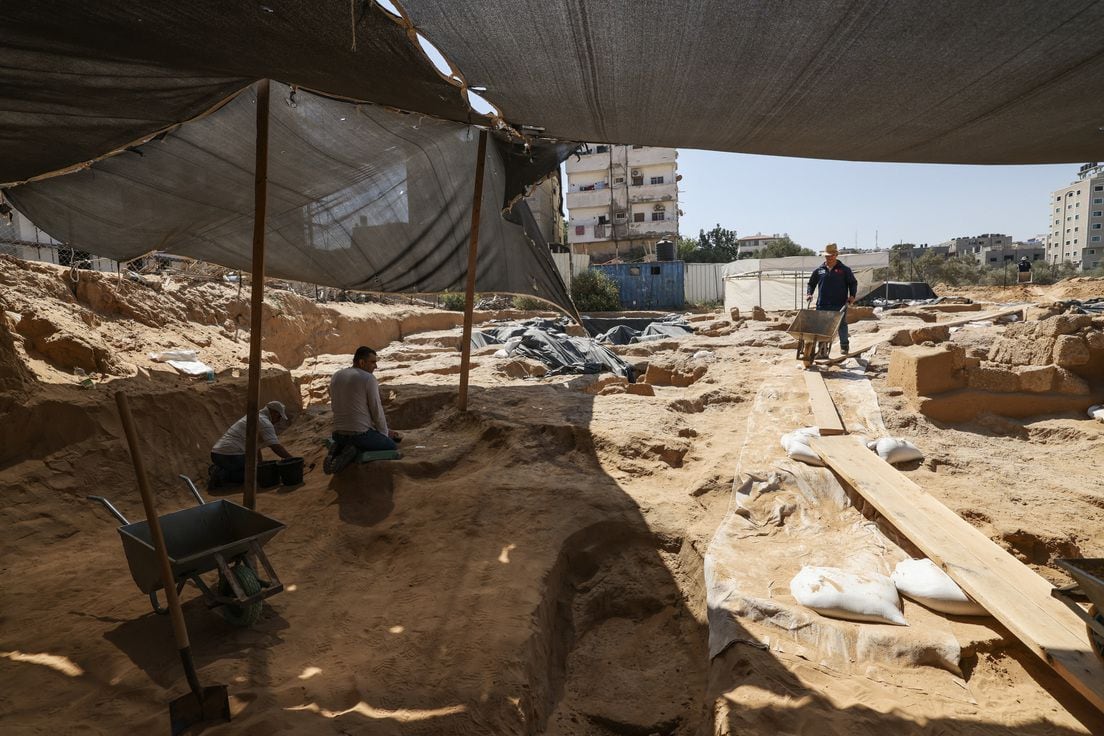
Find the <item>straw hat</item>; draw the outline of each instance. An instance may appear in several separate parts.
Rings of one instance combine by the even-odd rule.
[[[824,251],[822,251],[820,255],[825,256],[831,255],[834,256],[838,256],[838,245],[835,243],[831,243],[826,245]]]

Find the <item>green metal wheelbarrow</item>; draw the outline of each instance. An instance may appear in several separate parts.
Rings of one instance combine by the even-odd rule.
[[[159,516],[178,595],[189,580],[200,590],[209,608],[219,608],[226,621],[239,626],[250,626],[259,620],[264,599],[282,591],[283,587],[262,549],[263,545],[286,526],[282,523],[227,500],[205,501],[189,477],[182,475],[197,502],[196,506]],[[147,521],[131,522],[104,496],[88,496],[89,500],[100,502],[122,524],[118,530],[133,580],[141,591],[148,595],[153,609],[159,615],[169,611],[159,603],[157,593],[163,586],[157,557]],[[249,564],[250,557],[257,560],[269,579],[261,579]],[[217,571],[218,581],[212,585],[204,580],[203,574]]]
[[[1076,582],[1072,585],[1052,589],[1052,596],[1063,602],[1086,623],[1087,631],[1092,650],[1104,662],[1104,558],[1071,558],[1069,559],[1056,559],[1055,563],[1069,574]],[[1084,602],[1090,604],[1087,611],[1083,606]]]
[[[805,309],[800,310],[786,331],[798,341],[797,358],[809,369],[816,358],[827,359],[833,343],[838,333],[841,320],[846,317],[846,304],[840,311]]]

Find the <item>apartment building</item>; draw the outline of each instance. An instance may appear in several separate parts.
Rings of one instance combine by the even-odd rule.
[[[1104,164],[1093,162],[1080,167],[1077,180],[1066,187],[1051,193],[1049,204],[1049,217],[1050,225],[1045,248],[1047,263],[1056,264],[1064,261],[1074,264],[1079,270],[1086,271],[1092,270],[1104,264]]]
[[[553,174],[533,188],[529,195],[525,199],[538,226],[548,244],[564,243],[563,222],[561,213],[563,204],[560,172],[558,170]]]
[[[741,257],[745,254],[756,254],[771,244],[779,240],[781,236],[777,234],[771,235],[767,235],[760,233],[739,238],[737,242],[738,246],[738,253]]]
[[[982,235],[956,237],[944,242],[940,246],[946,246],[948,250],[948,257],[973,257],[980,265],[985,265],[992,252],[1002,252],[1011,249],[1013,240],[1010,235],[994,233],[987,233]]]
[[[584,152],[570,157],[566,163],[567,178],[568,242],[574,252],[602,260],[640,250],[647,254],[654,254],[656,241],[677,238],[679,217],[678,198],[677,149],[623,145],[590,144]]]

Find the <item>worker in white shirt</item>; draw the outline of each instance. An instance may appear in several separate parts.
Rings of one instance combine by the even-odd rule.
[[[209,488],[226,483],[243,483],[245,473],[246,431],[247,417],[243,416],[234,423],[215,444],[210,454],[212,463],[208,483]],[[281,458],[289,458],[293,456],[278,441],[275,425],[288,419],[283,402],[273,400],[267,403],[258,415],[258,462],[262,461],[261,449],[267,447]]]
[[[395,450],[402,437],[388,427],[379,392],[379,384],[373,373],[377,366],[378,357],[374,349],[361,345],[354,354],[352,366],[338,371],[331,377],[330,394],[333,416],[332,447],[323,464],[324,473],[339,473],[362,451],[376,451]]]

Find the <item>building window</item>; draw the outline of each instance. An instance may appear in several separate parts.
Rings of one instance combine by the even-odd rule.
[[[632,186],[643,186],[644,182],[643,176],[633,176],[631,182]]]
[[[665,212],[653,212],[651,219],[654,222],[661,221],[665,221]]]
[[[659,184],[664,184],[664,176],[654,176],[650,178],[650,184],[654,185]]]
[[[1101,236],[1097,235],[1093,235],[1095,236],[1091,236],[1090,240],[1093,242],[1097,242],[1101,241]]]
[[[661,267],[659,266],[652,266],[651,265],[650,270],[651,275],[661,275]]]
[[[1104,185],[1095,185],[1094,187],[1094,191],[1104,191]]]
[[[1091,225],[1092,230],[1093,229],[1101,229],[1102,226],[1101,223],[1095,223]]]
[[[645,222],[646,218],[645,217],[645,213],[641,212],[637,212],[633,214],[633,221],[640,223]]]
[[[1094,217],[1099,217],[1104,216],[1104,210],[1095,210],[1097,211],[1092,211],[1091,216]]]
[[[615,177],[614,182],[616,184],[622,184],[626,181],[624,177]]]
[[[615,214],[615,218],[620,221],[626,220],[627,216],[628,215],[624,212],[618,212]]]
[[[605,145],[598,145],[595,150],[598,154],[605,153],[609,153],[609,147]]]
[[[609,220],[607,215],[601,215],[599,216],[598,217],[598,224],[602,225],[609,224]]]
[[[1094,205],[1099,204],[1104,204],[1104,198],[1095,198],[1094,197],[1093,202]]]
[[[585,226],[580,225],[575,227],[575,234],[581,236],[581,235],[585,235]]]
[[[989,262],[993,263],[997,262],[997,258],[995,257],[990,257],[989,260]],[[1010,258],[1006,258],[1006,260],[1010,260]]]

